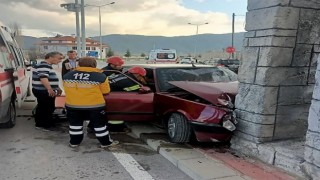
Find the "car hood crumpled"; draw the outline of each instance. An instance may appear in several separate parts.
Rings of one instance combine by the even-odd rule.
[[[171,81],[167,82],[177,87],[189,92],[206,100],[213,104],[217,105],[218,103],[218,97],[223,94],[227,94],[231,97],[233,101],[238,91],[238,82],[226,82],[228,83],[223,82],[219,83],[209,82],[203,82],[183,81]]]

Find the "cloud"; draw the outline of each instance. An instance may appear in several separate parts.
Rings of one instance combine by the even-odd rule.
[[[151,35],[173,36],[186,35],[193,35],[196,31],[196,26],[187,25],[188,23],[201,24],[209,21],[208,25],[199,26],[199,33],[231,33],[231,18],[227,14],[215,12],[207,12],[203,13],[195,10],[185,8],[182,4],[180,0],[137,0],[133,1],[123,0],[117,0],[115,4],[101,7],[102,27],[102,34],[128,34]],[[41,36],[45,34],[50,35],[57,33],[68,35],[75,34],[75,14],[60,7],[60,4],[74,2],[73,0],[26,0],[0,0],[0,5],[1,9],[0,14],[1,19],[5,24],[9,24],[15,22],[22,26],[23,32],[27,35],[36,35]],[[86,30],[87,36],[97,36],[99,32],[98,8],[94,7],[86,7]],[[237,32],[244,31],[244,18],[237,18],[237,22],[235,28]],[[100,0],[85,1],[96,5],[100,4]]]

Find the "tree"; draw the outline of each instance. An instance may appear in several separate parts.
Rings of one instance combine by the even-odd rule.
[[[143,53],[139,56],[144,57],[147,55],[144,53]]]
[[[107,53],[107,57],[110,57],[114,55],[114,53],[111,48],[109,48]]]
[[[10,27],[13,32],[15,36],[15,38],[18,44],[22,49],[23,47],[23,39],[21,30],[21,26],[17,23],[15,22],[10,25],[12,27]]]
[[[124,56],[127,57],[131,57],[131,54],[129,49],[128,48]]]

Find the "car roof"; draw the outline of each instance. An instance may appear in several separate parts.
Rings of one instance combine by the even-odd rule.
[[[191,64],[127,64],[123,66],[126,67],[139,66],[141,67],[153,69],[164,68],[186,68],[203,67],[215,67],[211,65],[194,64],[194,66]]]

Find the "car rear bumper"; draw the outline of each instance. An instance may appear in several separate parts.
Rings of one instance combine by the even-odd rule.
[[[208,124],[196,122],[190,122],[191,126],[195,133],[196,137],[199,142],[221,142],[228,141],[231,139],[233,132],[228,130],[220,125],[218,124]]]

